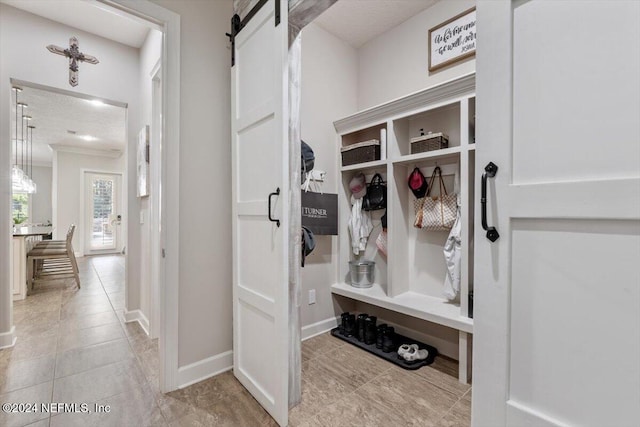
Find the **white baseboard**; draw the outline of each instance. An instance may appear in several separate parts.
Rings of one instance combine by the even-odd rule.
[[[149,321],[142,311],[139,309],[128,311],[125,308],[124,314],[125,322],[128,323],[137,321],[146,334],[149,335]]]
[[[178,388],[183,388],[227,371],[233,369],[233,352],[229,351],[179,368],[178,371]],[[337,326],[337,318],[331,318],[303,327],[301,333],[301,338],[303,341],[331,330]],[[127,318],[127,312],[124,317]]]
[[[14,346],[16,342],[17,338],[16,334],[15,333],[15,325],[12,327],[10,331],[4,333],[0,333],[0,349],[9,348]]]
[[[304,341],[311,338],[321,334],[325,333],[338,326],[338,321],[339,317],[332,317],[310,325],[304,326],[301,329],[301,340]]]
[[[228,351],[223,353],[222,353],[179,368],[178,371],[178,388],[183,388],[227,371],[233,369],[233,351]]]

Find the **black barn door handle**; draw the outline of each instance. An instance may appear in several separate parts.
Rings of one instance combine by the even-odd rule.
[[[271,214],[271,200],[272,196],[277,196],[280,194],[280,190],[278,186],[275,192],[270,193],[268,197],[268,218],[271,222],[275,222],[278,228],[279,226],[280,228],[280,220],[278,219],[274,219]]]
[[[490,162],[485,168],[485,172],[482,176],[481,189],[481,202],[482,224],[483,229],[487,231],[486,236],[491,242],[495,242],[499,238],[499,234],[496,228],[487,225],[487,209],[486,205],[487,201],[487,178],[494,178],[498,170],[498,166],[493,163],[494,162]]]

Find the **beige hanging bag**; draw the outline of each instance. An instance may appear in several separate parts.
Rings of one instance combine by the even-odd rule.
[[[451,229],[456,219],[457,213],[457,194],[448,194],[443,180],[440,168],[436,167],[431,177],[427,194],[422,205],[422,216],[420,219],[421,228],[430,231],[447,231]],[[437,178],[440,191],[440,196],[430,196],[431,191],[436,183]],[[418,222],[416,217],[416,227]]]

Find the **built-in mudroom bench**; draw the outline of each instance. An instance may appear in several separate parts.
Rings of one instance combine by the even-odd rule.
[[[334,122],[340,148],[367,141],[377,140],[381,145],[380,154],[366,162],[344,165],[339,153],[338,201],[339,205],[338,281],[332,285],[332,293],[449,328],[458,331],[459,382],[469,382],[471,373],[471,349],[473,329],[472,309],[473,265],[475,147],[475,73],[463,76],[357,113]],[[459,250],[461,263],[458,297],[451,301],[446,298],[443,291],[447,267],[443,250],[450,231],[429,231],[415,227],[416,216],[415,197],[408,185],[408,177],[417,167],[428,182],[436,167],[440,167],[445,187],[449,193],[457,192],[461,227]],[[364,251],[358,256],[354,255],[347,226],[352,211],[350,182],[358,172],[363,172],[368,183],[377,172],[384,178],[387,190],[387,257],[377,248],[376,239],[380,231],[380,220],[385,210],[372,211],[371,216],[374,227]],[[350,281],[349,262],[358,259],[375,260],[375,280],[370,288],[353,287]],[[447,140],[445,145],[425,151],[416,147],[412,150],[412,143],[428,140],[440,134]],[[438,180],[429,194],[436,197],[440,194]]]

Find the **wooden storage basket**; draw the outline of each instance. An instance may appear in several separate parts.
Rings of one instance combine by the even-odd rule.
[[[341,148],[342,161],[342,165],[345,166],[373,161],[380,160],[380,142],[376,139],[371,140],[349,145]]]
[[[411,154],[419,153],[424,152],[446,148],[448,147],[448,136],[440,132],[436,133],[431,133],[417,137],[411,138]]]

